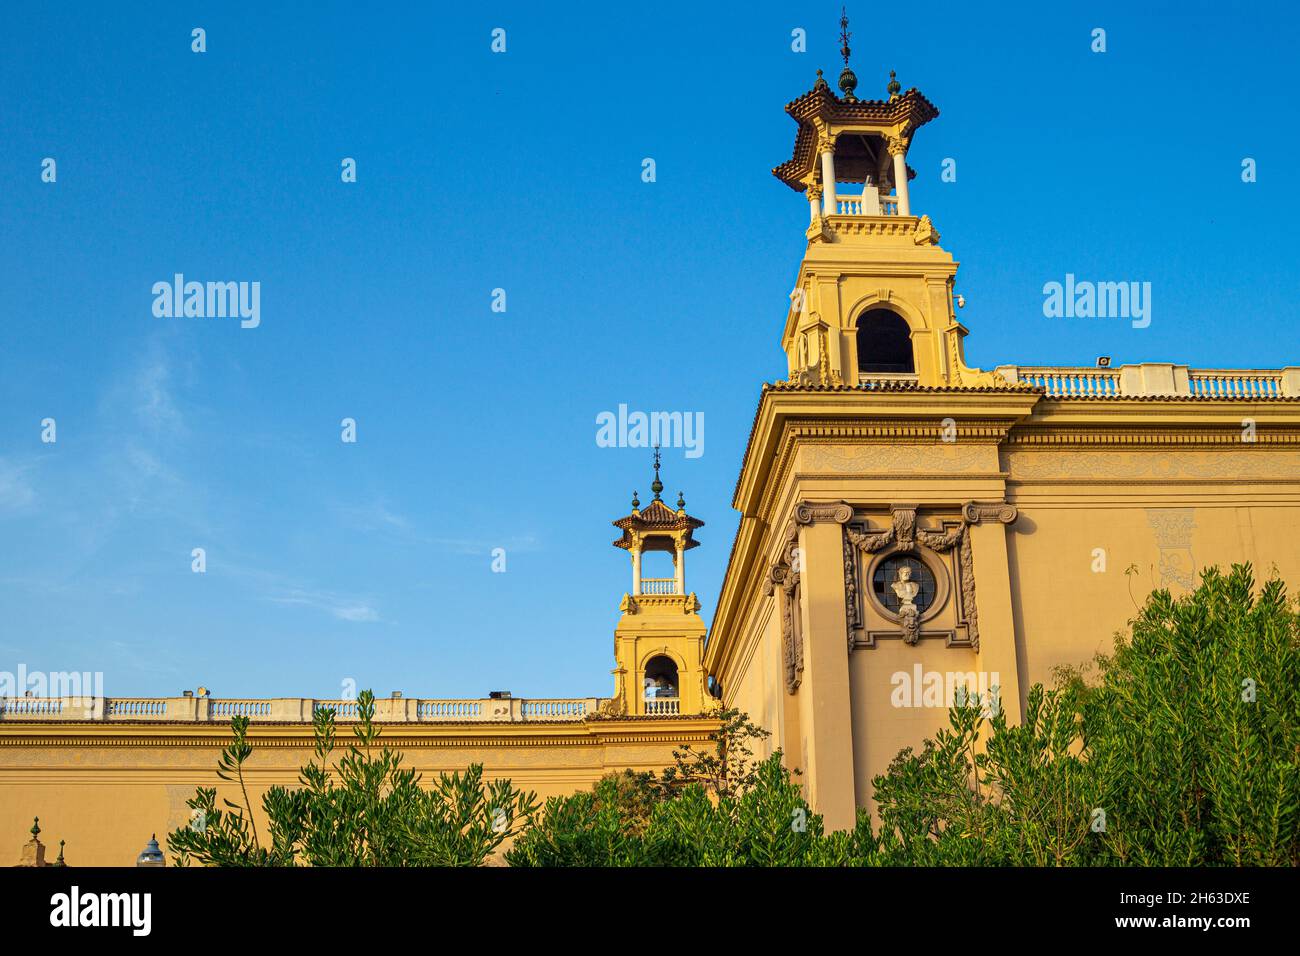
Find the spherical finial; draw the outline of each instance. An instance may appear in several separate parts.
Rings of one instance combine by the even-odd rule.
[[[634,510],[639,509],[640,505],[638,496],[638,492],[634,490],[631,504]]]
[[[66,867],[64,855],[65,840],[60,840],[59,848],[60,847],[58,856],[53,866],[60,867]]]
[[[840,75],[838,84],[846,99],[851,101],[856,99],[854,92],[858,82],[855,73],[846,65]]]
[[[887,86],[887,90],[889,94],[889,98],[892,100],[898,97],[901,90],[901,85],[896,78],[896,71],[890,70],[890,80]]]
[[[652,482],[651,489],[656,499],[660,499],[663,488],[663,484],[656,475],[656,479]]]
[[[679,491],[679,497],[677,503],[677,507],[680,511],[685,508],[684,495],[683,491]]]
[[[817,72],[817,79],[814,85],[814,90],[823,89],[828,89],[829,85],[825,79],[822,70],[818,68]]]
[[[38,836],[41,831],[39,827],[39,817],[34,817],[34,822],[33,826],[30,831],[34,839]]]

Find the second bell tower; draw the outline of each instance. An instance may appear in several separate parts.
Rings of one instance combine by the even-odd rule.
[[[633,586],[620,603],[622,614],[615,631],[616,687],[611,709],[622,715],[667,715],[704,713],[709,702],[701,661],[706,630],[695,593],[686,591],[685,553],[699,545],[692,534],[705,523],[686,513],[684,499],[680,493],[674,510],[661,499],[660,458],[656,448],[652,486],[653,500],[643,508],[634,491],[631,514],[612,522],[623,532],[613,545],[630,553]],[[643,574],[643,556],[659,552],[672,555],[673,577],[648,577]]]

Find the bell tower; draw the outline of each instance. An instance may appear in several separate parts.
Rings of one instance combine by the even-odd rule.
[[[904,91],[892,70],[882,101],[856,98],[858,79],[850,67],[848,17],[841,17],[842,67],[836,96],[820,71],[812,89],[785,106],[798,126],[792,157],[772,171],[778,179],[806,196],[809,212],[806,252],[799,269],[782,338],[791,384],[856,386],[907,381],[925,386],[1003,384],[991,374],[966,367],[961,342],[968,331],[956,319],[952,292],[958,265],[939,245],[940,235],[928,215],[915,216],[909,183],[917,174],[907,164],[907,153],[917,131],[939,115],[936,107],[914,87]]]
[[[632,587],[619,604],[622,615],[615,631],[616,688],[610,711],[625,715],[703,714],[709,701],[701,662],[706,628],[699,614],[700,604],[693,592],[687,592],[684,563],[686,552],[698,546],[692,534],[705,523],[687,514],[683,497],[680,492],[674,510],[661,499],[660,454],[656,447],[654,461],[653,500],[643,509],[634,491],[631,514],[612,522],[623,532],[613,545],[628,552],[631,560]],[[671,556],[673,576],[649,577],[643,575],[644,555],[663,552]]]

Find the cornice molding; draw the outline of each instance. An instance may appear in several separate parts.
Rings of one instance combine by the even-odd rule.
[[[1281,428],[1257,427],[1252,442],[1243,441],[1243,428],[1238,425],[1211,427],[1127,427],[1120,425],[1110,427],[1092,425],[1079,427],[1057,426],[1047,428],[1030,426],[1013,427],[1004,442],[1009,449],[1044,447],[1176,446],[1228,446],[1248,450],[1262,446],[1281,447],[1300,447],[1300,428]]]
[[[999,444],[1006,438],[1014,423],[1008,420],[984,419],[957,419],[946,416],[933,419],[876,419],[859,423],[843,422],[828,424],[806,419],[793,419],[786,423],[787,441],[801,441],[807,443],[843,443],[847,440],[877,443],[922,444],[952,444],[964,442]],[[943,441],[945,433],[953,436],[951,441]],[[952,420],[952,425],[944,426],[945,418]]]

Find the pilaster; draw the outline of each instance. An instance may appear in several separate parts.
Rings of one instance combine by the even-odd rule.
[[[853,828],[856,816],[852,730],[852,706],[848,656],[844,637],[847,625],[843,577],[843,525],[852,518],[852,507],[842,502],[803,502],[795,508],[795,521],[799,528],[802,633],[805,641],[804,670],[798,693],[800,725],[803,729],[804,780],[810,805],[824,818],[828,830]]]

